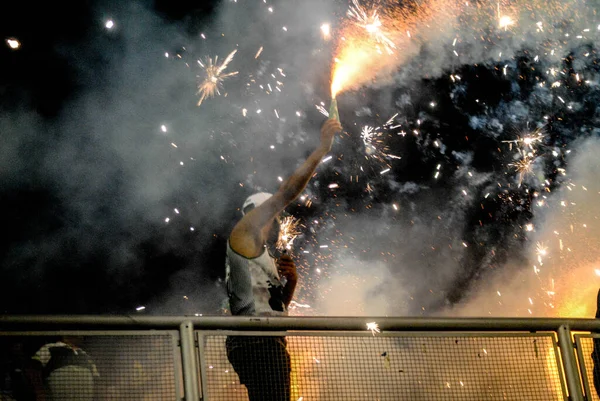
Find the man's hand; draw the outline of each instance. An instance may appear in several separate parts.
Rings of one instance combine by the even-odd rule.
[[[296,282],[298,277],[296,268],[295,264],[292,259],[288,254],[283,254],[277,261],[277,265],[280,276],[285,277],[289,283],[291,281]]]
[[[321,129],[321,148],[328,152],[331,150],[332,145],[335,134],[342,131],[342,127],[339,121],[335,119],[328,119],[323,125]]]

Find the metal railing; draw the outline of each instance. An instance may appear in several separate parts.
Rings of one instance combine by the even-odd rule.
[[[195,400],[248,400],[248,377],[255,372],[291,370],[287,391],[292,401],[327,400],[479,400],[484,399],[523,400],[599,400],[594,385],[592,353],[595,340],[600,344],[600,328],[600,320],[590,319],[453,318],[301,317],[275,318],[240,317],[71,316],[1,316],[0,321],[0,400],[19,400],[15,392],[27,392],[30,376],[14,374],[26,371],[32,358],[46,362],[40,376],[45,382],[36,390],[47,391],[53,385],[56,392],[83,387],[67,381],[79,372],[74,368],[60,376],[51,369],[43,350],[59,343],[73,341],[89,357],[94,386],[92,399]],[[241,385],[242,368],[231,366],[227,337],[246,345],[241,360],[249,366]],[[283,358],[272,353],[272,343],[283,344],[285,365],[274,368]],[[380,333],[367,330],[367,322],[377,322]]]

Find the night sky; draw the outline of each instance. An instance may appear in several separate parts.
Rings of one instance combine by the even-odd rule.
[[[244,198],[257,190],[273,192],[316,146],[324,117],[314,105],[329,106],[331,65],[336,53],[336,35],[348,22],[348,1],[169,1],[41,3],[15,2],[3,6],[0,27],[0,133],[0,208],[3,237],[0,248],[0,310],[4,313],[73,313],[220,314],[225,305],[224,258],[227,236],[238,218]],[[496,2],[479,1],[469,9],[446,16],[448,24],[418,26],[391,69],[339,96],[340,117],[345,129],[303,195],[287,211],[301,220],[301,233],[291,249],[303,280],[295,300],[311,308],[298,307],[294,313],[311,314],[552,316],[590,311],[569,309],[575,293],[594,296],[600,281],[594,269],[600,269],[598,206],[599,97],[598,48],[600,27],[594,2],[573,1],[570,8],[557,3],[502,2],[503,8],[517,23],[502,30],[497,25]],[[218,56],[220,61],[238,49],[227,70],[240,72],[224,81],[221,94],[198,105],[197,85],[204,72],[196,61]],[[376,128],[373,142],[360,136],[366,126]],[[331,23],[332,39],[324,39],[320,27]],[[393,16],[396,7],[382,3],[382,15]],[[529,169],[521,175],[514,165],[529,160]],[[8,39],[19,39],[20,48],[11,49]]]

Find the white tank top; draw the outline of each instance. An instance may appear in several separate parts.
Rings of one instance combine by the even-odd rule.
[[[228,241],[226,257],[226,281],[230,307],[232,315],[284,316],[288,314],[283,301],[283,285],[280,279],[274,259],[270,255],[266,248],[260,256],[250,259],[236,253],[230,246]]]

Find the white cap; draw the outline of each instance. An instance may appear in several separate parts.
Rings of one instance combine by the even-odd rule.
[[[272,196],[272,194],[263,192],[259,192],[261,193],[256,193],[248,197],[245,201],[242,208],[242,214],[246,214],[244,212],[249,206],[253,206],[254,209],[263,203]]]

